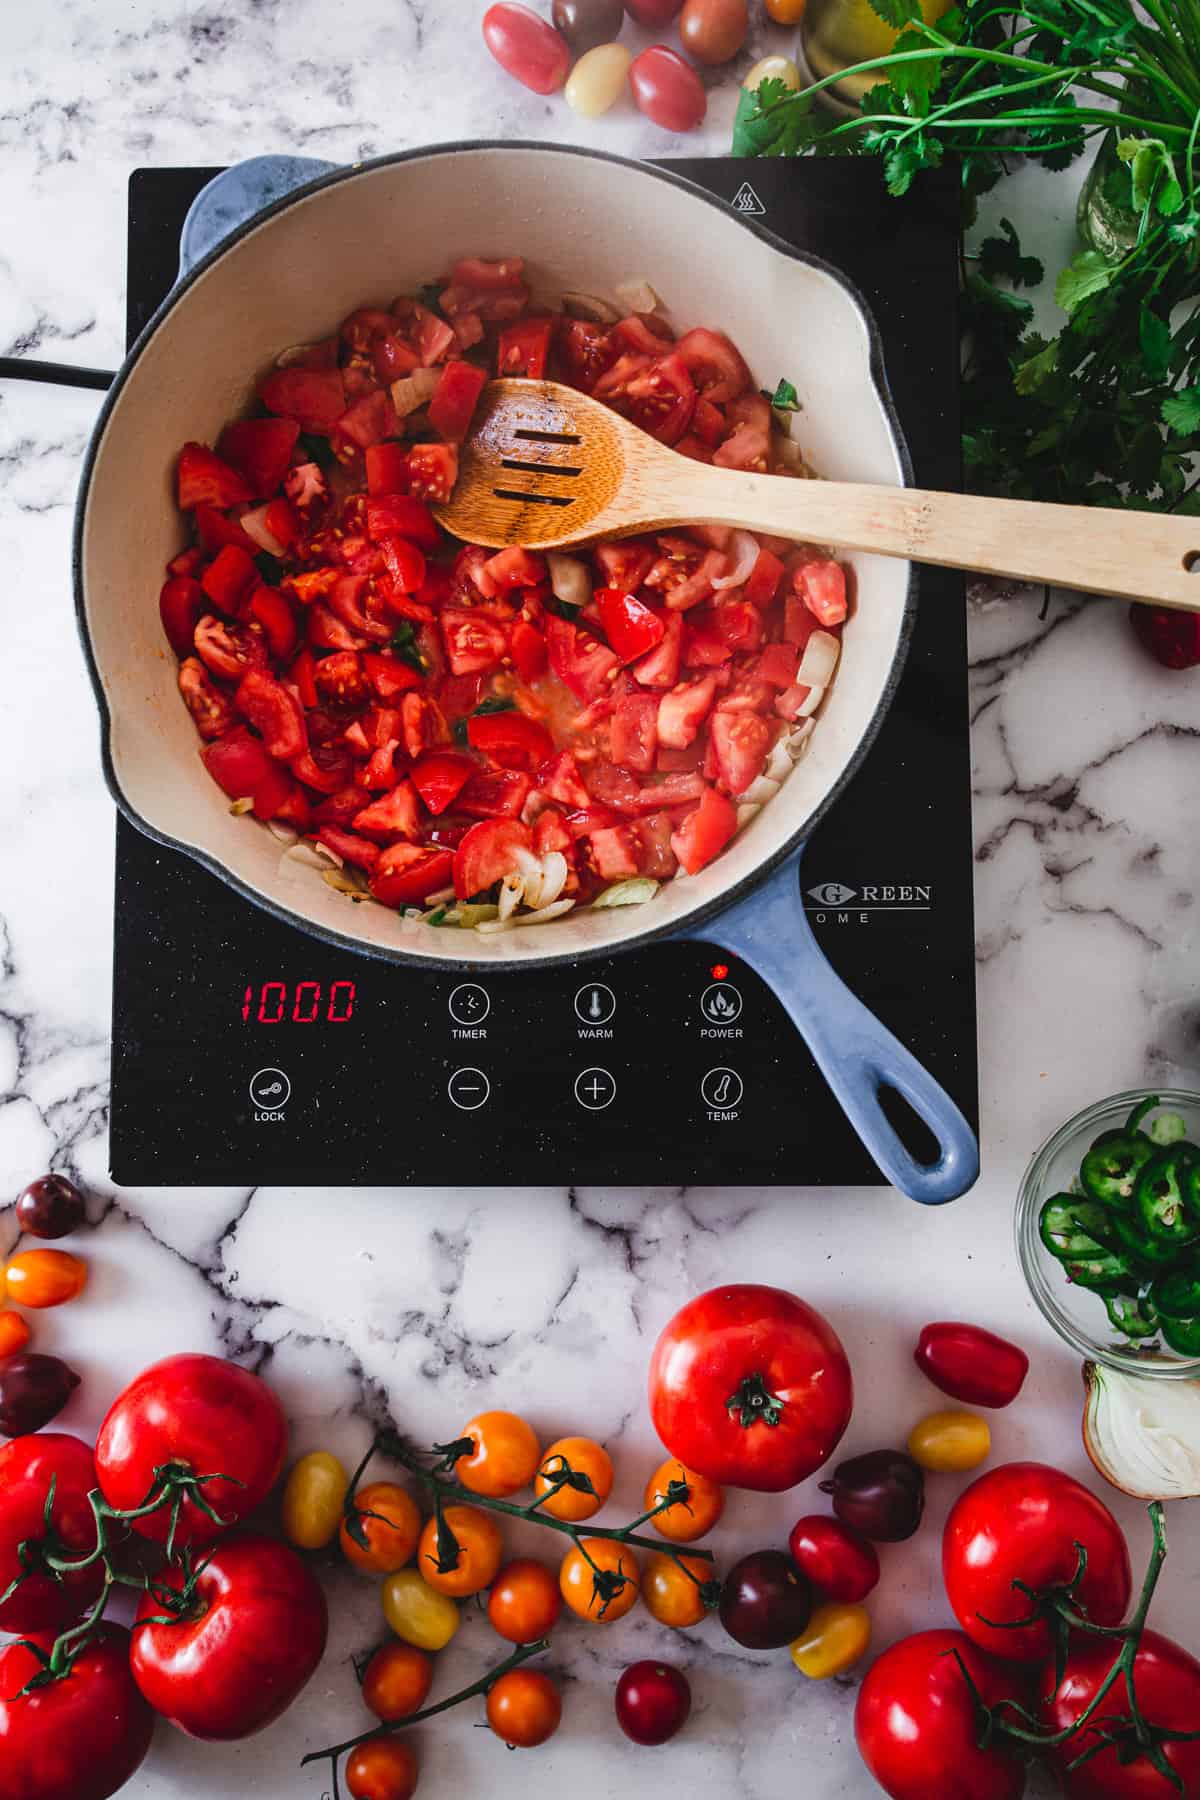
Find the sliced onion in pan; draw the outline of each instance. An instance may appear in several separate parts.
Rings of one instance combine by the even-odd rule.
[[[536,911],[515,915],[512,922],[517,926],[525,926],[540,925],[563,915],[572,909],[575,904],[574,899],[561,899]]]
[[[713,580],[712,585],[715,591],[743,585],[748,579],[758,559],[760,548],[756,539],[748,531],[736,530],[728,552],[735,560],[728,574]]]
[[[615,324],[621,316],[619,310],[609,302],[597,296],[575,292],[566,292],[561,295],[562,307],[570,316],[604,324]]]
[[[576,558],[550,551],[546,557],[553,593],[562,603],[574,607],[581,608],[590,602],[592,595],[592,582],[587,566]]]
[[[435,368],[420,368],[392,383],[390,391],[393,406],[398,416],[405,417],[426,404],[437,386],[441,371]]]
[[[840,651],[839,639],[822,629],[813,633],[808,640],[796,677],[797,683],[824,688],[828,686],[836,667]]]

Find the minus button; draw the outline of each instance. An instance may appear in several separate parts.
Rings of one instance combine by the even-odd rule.
[[[490,1084],[485,1074],[478,1069],[469,1067],[455,1070],[448,1080],[447,1093],[453,1104],[461,1110],[476,1110],[485,1104],[490,1094]]]

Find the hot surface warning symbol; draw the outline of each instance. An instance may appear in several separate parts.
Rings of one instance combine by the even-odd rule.
[[[764,215],[767,209],[748,180],[742,184],[731,203],[734,210],[743,215]]]

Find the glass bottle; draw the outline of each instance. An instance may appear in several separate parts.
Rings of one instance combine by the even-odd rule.
[[[865,0],[809,0],[802,23],[801,44],[813,80],[820,80],[863,61],[888,54],[900,33],[885,23]],[[852,112],[870,87],[883,77],[872,72],[858,75],[823,91],[820,98],[839,111]],[[923,17],[927,23],[935,23],[948,9],[953,0],[921,0]]]
[[[1118,132],[1109,129],[1102,138],[1079,195],[1076,220],[1080,236],[1086,246],[1096,250],[1109,262],[1118,263],[1137,242],[1140,219],[1132,204],[1130,168],[1117,155]]]

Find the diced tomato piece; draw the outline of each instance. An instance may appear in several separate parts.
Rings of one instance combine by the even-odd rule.
[[[659,701],[653,693],[635,691],[622,696],[617,704],[610,729],[610,747],[613,761],[631,771],[644,773],[654,769],[658,738]]]
[[[551,614],[546,622],[548,652],[551,669],[580,700],[585,702],[596,699],[605,688],[610,676],[620,667],[618,657],[598,639],[580,631],[576,624]]]
[[[365,511],[366,528],[369,537],[376,542],[395,537],[407,539],[425,550],[435,550],[441,541],[440,528],[426,504],[408,495],[393,494],[368,500]]]
[[[450,283],[475,288],[485,292],[506,291],[522,282],[525,260],[517,255],[490,260],[470,255],[453,263],[448,279]]]
[[[229,543],[243,549],[252,556],[258,553],[258,547],[236,520],[229,519],[213,506],[202,503],[195,508],[193,516],[197,531],[204,549],[210,553],[215,553]]]
[[[290,689],[263,670],[250,670],[243,678],[235,694],[236,707],[260,735],[268,754],[281,761],[287,761],[301,753],[308,743],[303,710]]]
[[[683,611],[712,598],[714,593],[713,582],[727,573],[729,564],[728,555],[711,548],[703,554],[694,568],[666,586],[665,595],[667,605],[671,610]]]
[[[236,420],[224,428],[218,441],[218,451],[245,479],[254,497],[267,498],[277,493],[290,462],[300,430],[299,422],[291,418]]]
[[[192,648],[196,626],[206,609],[205,593],[199,582],[187,576],[176,576],[167,580],[161,589],[159,599],[160,615],[164,630],[175,653],[182,658],[188,656]]]
[[[677,453],[704,464],[712,464],[712,451],[693,432],[688,432],[673,446]]]
[[[458,444],[465,436],[481,392],[488,379],[486,371],[462,359],[452,359],[445,364],[428,407],[430,423],[445,443]]]
[[[482,697],[485,677],[481,672],[460,676],[446,675],[438,685],[436,696],[445,716],[451,721],[463,719],[475,711]]]
[[[517,545],[502,550],[486,559],[483,568],[492,585],[492,592],[505,592],[518,587],[536,587],[547,579],[545,560]]]
[[[373,497],[407,494],[409,479],[407,446],[395,441],[370,444],[365,451],[365,464],[368,494]]]
[[[473,605],[478,599],[495,597],[499,590],[488,572],[489,552],[479,546],[467,545],[456,554],[452,567],[451,584],[456,601]]]
[[[444,717],[436,703],[425,694],[409,692],[403,696],[401,704],[401,723],[403,747],[407,756],[415,760],[423,751],[450,743],[450,733]]]
[[[510,647],[514,664],[523,681],[532,682],[545,671],[547,664],[547,648],[544,636],[532,625],[523,619],[519,619],[512,629]]]
[[[395,381],[404,378],[421,365],[419,355],[393,331],[380,332],[371,345],[371,354],[375,372],[381,381],[389,385]]]
[[[770,712],[774,704],[775,694],[771,684],[753,674],[746,674],[739,677],[717,699],[716,710],[720,712],[750,711],[765,715]]]
[[[611,365],[619,352],[619,347],[605,327],[592,321],[564,317],[558,328],[557,350],[565,381],[587,392],[592,392],[598,379]]]
[[[802,652],[810,636],[820,627],[817,618],[798,594],[786,595],[784,610],[784,639]]]
[[[798,718],[812,691],[811,686],[795,682],[778,695],[774,708],[775,713],[786,721],[791,722]]]
[[[300,536],[303,528],[296,510],[287,499],[277,499],[270,502],[266,508],[265,521],[268,530],[286,551],[290,550]]]
[[[632,594],[640,587],[655,560],[655,549],[637,538],[601,543],[594,546],[593,554],[604,576],[604,585]]]
[[[586,808],[574,811],[567,816],[566,825],[574,840],[586,838],[596,831],[621,823],[620,814],[610,807],[602,805],[593,805]]]
[[[378,598],[372,598],[368,588],[369,577],[364,574],[345,574],[331,589],[328,599],[328,605],[333,614],[359,638],[379,643],[387,643],[393,634],[393,624],[379,615],[380,605]]]
[[[228,624],[206,613],[198,622],[194,636],[195,650],[210,671],[221,680],[239,681],[251,669],[265,668],[268,660],[266,643],[261,631],[236,624]]]
[[[639,872],[640,842],[632,826],[622,825],[612,828],[593,831],[589,839],[592,857],[597,873],[601,879],[609,882],[636,876]]]
[[[727,425],[724,413],[706,396],[702,394],[698,396],[692,419],[692,431],[704,446],[710,450],[716,447],[726,434]]]
[[[798,652],[795,646],[787,643],[768,644],[762,651],[754,665],[754,675],[779,689],[785,689],[794,684],[798,659]]]
[[[683,806],[702,797],[704,786],[702,778],[694,772],[679,772],[665,775],[656,782],[642,786],[638,791],[635,804],[631,810],[645,814],[668,808]]]
[[[587,764],[584,777],[588,792],[592,800],[626,813],[637,812],[642,791],[638,783],[628,771],[612,763],[598,760]]]
[[[208,772],[226,794],[235,799],[251,798],[255,816],[264,820],[274,817],[279,807],[290,799],[293,784],[290,775],[271,758],[263,744],[244,726],[237,727],[207,746],[201,754]]]
[[[633,421],[664,444],[675,444],[688,429],[696,403],[696,390],[684,362],[676,353],[659,356],[645,369],[632,375],[625,385],[625,408]]]
[[[288,594],[304,606],[310,606],[315,601],[329,593],[338,580],[342,578],[343,570],[337,566],[290,573],[285,576],[283,584]]]
[[[364,450],[396,435],[400,428],[388,391],[377,388],[359,397],[343,412],[336,424],[336,433],[356,447]]]
[[[395,907],[424,904],[429,895],[449,886],[455,865],[455,859],[450,850],[400,843],[386,848],[368,881],[373,896],[383,904]]]
[[[835,561],[826,559],[802,564],[793,574],[793,586],[823,628],[827,629],[843,622],[847,615],[846,580],[844,566]]]
[[[315,678],[316,660],[309,648],[303,648],[292,662],[288,672],[289,678],[296,687],[302,706],[306,709],[314,708],[319,704]]]
[[[411,771],[412,784],[430,813],[440,815],[451,806],[477,767],[470,758],[449,751],[431,751],[420,757],[413,765]]]
[[[400,773],[395,764],[395,754],[399,746],[399,739],[393,738],[373,749],[365,765],[357,772],[356,781],[365,789],[372,791],[392,789],[399,780]]]
[[[362,805],[361,789],[350,785],[353,767],[350,757],[334,746],[310,744],[309,749],[293,760],[290,766],[294,775],[308,787],[327,797],[316,807],[316,816],[338,823],[346,823]]]
[[[762,641],[765,626],[760,610],[743,599],[728,599],[718,602],[713,609],[713,622],[717,634],[733,651],[754,650]]]
[[[372,748],[361,721],[355,719],[343,731],[343,741],[349,748],[352,754],[360,758],[366,758],[370,756]]]
[[[519,817],[532,787],[532,778],[523,771],[476,769],[460,793],[457,803],[458,809],[475,817]]]
[[[399,836],[413,837],[418,829],[418,802],[416,793],[410,781],[401,781],[386,794],[355,815],[353,823],[355,830],[368,836],[377,835],[387,838]]]
[[[469,744],[505,768],[529,770],[544,762],[553,754],[554,744],[549,731],[535,720],[514,710],[473,716],[467,721],[467,736]]]
[[[544,793],[566,806],[574,808],[586,808],[589,803],[589,795],[581,777],[575,759],[570,752],[563,750],[536,772],[536,786]]]
[[[672,822],[668,812],[657,812],[639,820],[634,827],[639,844],[638,869],[640,874],[661,880],[669,879],[676,873],[677,859],[671,846]]]
[[[225,545],[201,576],[200,585],[211,601],[219,610],[230,616],[237,616],[242,601],[260,578],[255,564],[250,554],[235,545]]]
[[[355,310],[341,323],[340,332],[341,339],[352,349],[360,352],[368,350],[379,335],[388,333],[393,327],[392,315],[383,309],[363,307]]]
[[[425,557],[416,545],[402,538],[388,538],[383,541],[382,553],[387,573],[385,593],[393,609],[406,616],[432,620],[433,608],[411,597],[419,593],[425,581],[427,567]]]
[[[540,379],[545,373],[554,324],[551,317],[533,316],[507,326],[500,332],[497,356],[497,375],[505,377],[524,377]]]
[[[485,334],[484,322],[474,313],[464,312],[456,315],[453,325],[453,335],[454,347],[461,352],[466,352],[482,341]]]
[[[208,447],[196,442],[188,442],[181,450],[177,467],[177,504],[182,511],[190,510],[200,504],[207,504],[219,509],[250,501],[253,497],[251,489],[241,473]]]
[[[181,663],[178,674],[179,689],[201,737],[207,739],[219,738],[236,726],[237,716],[228,697],[215,687],[204,664],[194,656],[189,656]]]
[[[419,443],[413,445],[409,453],[409,481],[411,494],[418,499],[442,502],[450,500],[458,475],[458,460],[456,447],[448,444]]]
[[[316,661],[314,673],[315,686],[322,701],[331,706],[350,709],[362,706],[368,698],[368,688],[362,660],[355,651],[340,651]]]
[[[458,675],[487,671],[497,666],[508,649],[506,634],[500,626],[473,610],[446,607],[442,612],[440,622],[451,672]]]
[[[641,685],[656,688],[670,688],[678,679],[684,623],[682,613],[674,612],[667,615],[665,636],[659,646],[632,666],[632,674]]]
[[[294,365],[274,371],[259,384],[258,396],[270,412],[298,421],[302,430],[323,435],[331,433],[346,410],[346,397],[342,373],[337,367],[307,369]]]
[[[720,782],[735,796],[742,794],[762,772],[774,735],[772,728],[758,713],[747,711],[717,711],[712,720],[710,731]]]
[[[456,895],[461,900],[486,892],[497,882],[516,869],[516,852],[533,849],[530,828],[514,819],[487,819],[468,830],[455,852],[453,863],[453,876]]]
[[[730,434],[714,452],[713,461],[716,466],[764,472],[768,465],[772,416],[769,402],[760,394],[748,393],[730,403],[729,418],[734,422]]]
[[[433,367],[440,363],[456,345],[457,339],[456,329],[430,310],[417,303],[408,303],[410,309],[410,337],[422,367]]]
[[[274,819],[287,823],[300,832],[307,832],[311,827],[312,809],[308,797],[298,781],[293,780],[289,794],[277,807],[273,815]]]
[[[480,288],[455,281],[440,293],[438,303],[442,311],[455,322],[464,314],[475,313],[482,319],[492,322],[514,319],[523,312],[530,298],[530,289],[523,283],[515,283],[508,287]]]
[[[703,766],[707,749],[707,742],[705,738],[697,737],[690,746],[677,748],[660,744],[656,759],[656,771],[672,773],[695,771]]]
[[[376,696],[383,702],[391,701],[410,689],[420,686],[422,677],[415,669],[397,657],[382,652],[364,651],[361,657],[362,668]]]
[[[671,848],[688,874],[695,874],[715,857],[737,831],[737,813],[733,802],[714,788],[706,786],[698,806],[671,835]]]
[[[552,851],[557,851],[565,856],[569,863],[573,865],[575,841],[568,828],[563,814],[556,807],[547,807],[538,817],[533,826],[533,850],[540,858]]]
[[[318,602],[311,607],[308,617],[307,637],[310,644],[315,648],[341,650],[360,650],[368,647],[369,639],[350,629],[325,604]]]
[[[278,590],[260,583],[253,592],[246,609],[246,618],[257,622],[262,627],[273,655],[277,660],[286,661],[295,649],[298,639],[298,627],[292,610]]]
[[[783,572],[783,562],[768,549],[760,549],[758,557],[743,588],[743,598],[760,608],[765,608],[774,600]]]
[[[709,675],[699,680],[678,686],[663,695],[658,702],[657,725],[659,742],[672,747],[684,748],[693,742],[712,706],[716,691],[716,677]]]
[[[321,824],[317,832],[317,840],[325,845],[343,860],[370,872],[377,865],[381,853],[378,845],[353,833],[331,824]]]
[[[167,563],[167,576],[177,578],[196,577],[205,560],[204,553],[200,548],[193,546],[181,552]]]
[[[709,609],[698,609],[690,613],[684,625],[683,660],[686,667],[693,668],[719,667],[729,661],[732,655],[732,648],[719,633],[713,612]]]
[[[674,340],[666,324],[650,315],[632,313],[617,321],[612,327],[612,335],[624,348],[654,356],[660,355]]]
[[[729,401],[744,393],[751,384],[750,372],[739,352],[728,337],[722,333],[701,327],[688,332],[677,342],[676,351],[688,369],[697,389],[704,399],[715,406]]]
[[[646,654],[662,642],[667,630],[664,618],[631,594],[615,587],[606,587],[597,590],[593,597],[599,611],[601,624],[610,643],[622,663],[629,663]]]

